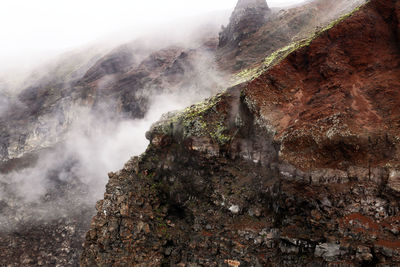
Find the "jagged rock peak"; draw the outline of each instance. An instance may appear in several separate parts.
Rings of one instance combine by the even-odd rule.
[[[269,9],[267,2],[264,0],[239,0],[236,6],[235,10],[243,8],[265,8]]]
[[[266,1],[264,0],[239,0],[230,18],[229,23],[227,27],[223,27],[220,36],[219,43],[219,47],[223,47],[227,45],[231,45],[236,46],[242,39],[258,30],[267,20],[270,10]]]
[[[267,2],[264,0],[239,0],[231,16],[230,21],[230,25],[233,24],[240,23],[244,19],[246,20],[251,19],[250,21],[256,22],[262,24],[265,22],[267,15],[270,11]]]

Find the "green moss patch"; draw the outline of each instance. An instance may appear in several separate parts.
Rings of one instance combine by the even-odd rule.
[[[223,95],[221,93],[217,95],[197,104],[191,106],[180,112],[167,115],[162,121],[153,127],[152,132],[153,134],[172,135],[181,135],[183,139],[191,137],[209,137],[216,142],[221,145],[229,142],[231,138],[227,133],[227,129],[225,124],[226,114],[217,111],[217,105],[221,100]]]

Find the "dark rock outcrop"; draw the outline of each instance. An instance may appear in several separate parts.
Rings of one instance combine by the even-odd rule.
[[[179,113],[168,114],[146,134],[152,143],[142,157],[134,158],[118,173],[111,173],[104,199],[97,203],[97,213],[87,234],[81,266],[350,266],[398,266],[400,262],[399,223],[399,135],[398,120],[400,64],[398,0],[372,0],[365,5],[306,40],[282,49],[265,60],[264,66],[252,72],[254,77],[198,105],[193,106]]]
[[[221,48],[226,46],[230,47],[234,47],[238,45],[241,41],[247,38],[252,34],[256,32],[267,20],[268,16],[271,12],[266,1],[264,0],[239,0],[230,18],[229,23],[226,28],[223,28],[219,36],[219,47]]]

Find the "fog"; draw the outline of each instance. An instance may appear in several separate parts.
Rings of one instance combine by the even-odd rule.
[[[13,72],[28,69],[55,56],[60,53],[93,43],[99,40],[121,38],[128,39],[146,32],[161,25],[184,19],[189,21],[193,17],[219,10],[232,11],[237,1],[233,0],[225,0],[213,1],[209,0],[199,1],[171,0],[167,1],[157,0],[149,1],[127,0],[87,0],[83,1],[75,0],[1,0],[0,5],[0,34],[1,38],[0,55],[0,72]],[[268,0],[269,6],[284,6],[301,2],[301,0]]]
[[[75,120],[68,131],[65,141],[49,151],[41,154],[37,163],[33,166],[19,171],[15,171],[7,175],[0,176],[0,203],[3,207],[0,217],[0,231],[12,230],[28,222],[32,223],[51,220],[67,216],[73,213],[78,213],[87,207],[94,207],[94,202],[102,198],[108,178],[107,173],[111,171],[118,171],[130,157],[141,154],[147,148],[148,142],[145,138],[145,133],[156,120],[163,114],[170,111],[184,108],[186,105],[200,100],[201,96],[189,91],[182,94],[164,94],[153,98],[149,111],[145,118],[139,120],[116,119],[117,114],[105,114],[111,110],[105,110],[105,113],[95,113],[84,107],[75,107],[74,111],[79,119]]]
[[[35,1],[25,0],[1,0],[0,5],[0,34],[1,38],[0,53],[0,91],[7,91],[11,94],[25,86],[24,81],[31,75],[32,71],[42,70],[44,65],[48,65],[64,54],[79,50],[96,48],[105,51],[114,47],[119,44],[130,41],[140,36],[147,36],[162,33],[166,35],[184,36],[181,29],[185,26],[201,21],[221,21],[221,17],[225,18],[224,25],[228,22],[229,16],[238,0],[202,1],[188,1],[178,0],[164,1],[158,0],[152,1],[118,0],[87,0],[83,1],[73,0],[39,0]],[[302,0],[269,0],[268,4],[272,7],[282,7],[305,2]],[[174,24],[178,27],[170,27]],[[163,26],[165,30],[160,30]]]

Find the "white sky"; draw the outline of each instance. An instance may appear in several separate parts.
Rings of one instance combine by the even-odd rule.
[[[205,13],[216,10],[232,10],[238,0],[155,0],[151,1],[139,0],[0,0],[0,70],[22,59],[28,61],[41,54],[50,54],[82,45],[112,33],[131,28],[140,28],[144,25],[163,23],[181,18]],[[283,6],[303,2],[302,0],[267,0],[270,7]]]

